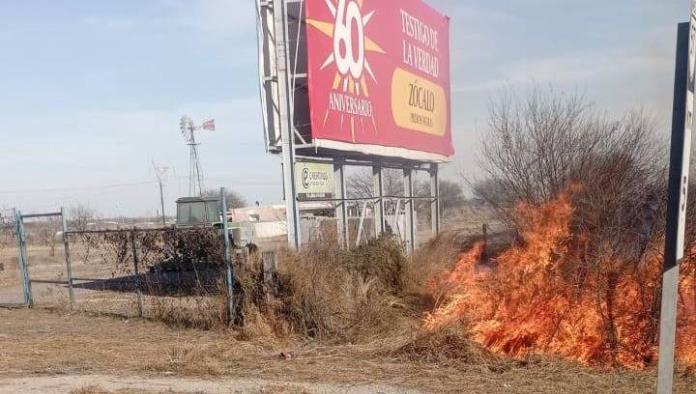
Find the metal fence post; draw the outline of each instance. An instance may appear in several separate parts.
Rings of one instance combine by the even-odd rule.
[[[137,297],[138,307],[138,316],[142,318],[144,314],[143,311],[143,307],[141,287],[139,272],[139,258],[136,245],[136,235],[137,227],[134,227],[130,233],[130,238],[132,250],[133,258],[135,281],[136,293]]]
[[[225,188],[221,188],[220,196],[221,200],[221,216],[223,232],[224,246],[224,262],[226,266],[226,282],[228,303],[227,307],[228,307],[229,324],[234,323],[236,316],[235,316],[234,293],[233,295],[234,287],[234,274],[232,265],[230,261],[230,248],[229,229],[227,215],[227,202],[226,198],[227,194]]]
[[[68,281],[68,285],[70,308],[72,310],[74,306],[75,301],[74,297],[73,280],[72,270],[71,263],[71,258],[68,235],[68,231],[67,220],[65,212],[65,208],[61,207],[62,231],[63,240],[64,246],[64,251],[66,266],[66,272]]]
[[[403,171],[404,193],[406,197],[408,205],[406,209],[406,227],[405,232],[407,244],[407,253],[412,256],[415,252],[416,236],[415,227],[418,225],[415,222],[415,201],[413,171],[411,168],[405,168]]]
[[[336,159],[334,163],[334,173],[336,197],[341,200],[337,205],[335,211],[335,216],[337,219],[337,228],[338,242],[342,248],[349,248],[349,242],[347,206],[348,202],[346,201],[347,195],[345,172],[345,167],[343,159]]]
[[[439,171],[438,164],[434,163],[430,167],[430,182],[431,196],[433,199],[431,202],[431,222],[432,232],[434,236],[438,236],[440,232],[441,222],[441,206],[439,186]]]
[[[384,224],[385,211],[384,194],[383,169],[380,162],[377,164],[373,165],[372,169],[373,177],[373,197],[377,198],[374,205],[374,214],[375,236],[377,238],[383,234],[385,230],[385,222]]]
[[[21,211],[16,211],[16,230],[18,242],[19,254],[19,265],[22,281],[24,302],[28,307],[32,307],[34,305],[28,266],[28,256],[26,238],[26,234],[24,230],[23,221]]]

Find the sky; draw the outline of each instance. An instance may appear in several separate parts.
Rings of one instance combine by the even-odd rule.
[[[188,193],[188,148],[179,132],[179,118],[186,113],[197,121],[215,118],[218,131],[200,134],[200,153],[206,188],[232,188],[251,202],[278,203],[282,197],[280,160],[265,153],[258,87],[255,15],[253,0],[0,0],[0,133],[0,209],[14,207],[28,213],[85,204],[105,216],[154,215],[159,208],[159,191],[152,163],[170,168],[165,187],[168,214],[173,214],[174,200]],[[451,17],[452,125],[456,157],[444,168],[442,177],[457,180],[462,172],[475,172],[476,154],[486,134],[487,105],[503,88],[523,91],[533,84],[551,85],[560,90],[582,93],[599,108],[616,115],[639,107],[655,118],[663,131],[669,130],[672,99],[676,23],[687,20],[689,0],[427,0],[430,5]]]

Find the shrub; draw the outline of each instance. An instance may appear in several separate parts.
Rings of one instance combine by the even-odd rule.
[[[277,335],[290,335],[339,342],[358,342],[368,340],[399,327],[399,320],[404,316],[401,299],[404,291],[407,261],[399,244],[390,238],[384,237],[350,251],[345,251],[332,243],[314,244],[304,248],[299,253],[285,252],[280,258],[275,291],[276,297],[264,297],[257,268],[239,274],[244,293],[242,310],[245,327],[253,332],[267,333],[269,328]]]

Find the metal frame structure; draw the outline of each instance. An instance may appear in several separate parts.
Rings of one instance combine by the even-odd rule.
[[[74,302],[74,296],[72,272],[69,243],[67,237],[68,235],[65,209],[61,208],[59,212],[42,213],[34,214],[22,214],[20,210],[15,211],[15,232],[17,237],[18,255],[18,262],[22,285],[23,299],[23,303],[15,306],[34,307],[34,302],[32,288],[32,283],[39,283],[67,285],[68,289],[71,309]],[[32,280],[29,271],[29,259],[27,243],[27,236],[24,224],[25,219],[50,218],[52,217],[59,217],[61,222],[62,230],[62,236],[66,266],[67,281],[49,280]]]
[[[367,202],[375,203],[375,234],[380,235],[386,231],[385,212],[385,200],[397,200],[397,206],[403,201],[407,212],[406,247],[412,253],[416,245],[415,201],[423,198],[431,200],[432,232],[438,234],[440,230],[440,213],[438,163],[366,155],[321,149],[309,137],[307,119],[298,119],[295,112],[296,102],[304,97],[306,84],[300,85],[297,81],[305,81],[307,77],[306,66],[302,59],[302,32],[305,27],[302,15],[304,0],[256,0],[259,67],[260,98],[262,103],[266,148],[268,152],[282,155],[282,165],[288,240],[289,247],[299,249],[301,244],[299,205],[302,201],[297,197],[295,166],[296,161],[314,161],[333,164],[335,177],[335,199],[325,200],[312,200],[312,202],[335,202],[335,214],[337,219],[339,239],[344,246],[349,247],[347,207],[348,202],[364,202],[358,239],[360,239]],[[368,166],[372,168],[373,180],[373,197],[360,199],[348,199],[345,180],[346,166]],[[386,167],[403,171],[405,196],[384,196],[383,171]],[[426,171],[430,174],[431,196],[418,198],[414,194],[413,171]],[[290,28],[290,18],[294,24]]]
[[[359,244],[363,231],[363,225],[366,214],[366,207],[370,204],[374,205],[374,216],[375,235],[379,236],[387,230],[386,211],[385,202],[395,200],[397,216],[403,206],[405,210],[406,224],[404,243],[408,252],[413,253],[417,245],[415,213],[416,207],[416,201],[426,201],[430,203],[432,216],[431,225],[432,233],[436,235],[440,233],[440,206],[438,168],[438,163],[420,163],[390,162],[383,158],[373,158],[373,160],[362,160],[342,157],[334,158],[325,158],[297,156],[297,160],[304,162],[328,163],[334,165],[334,177],[336,197],[332,199],[323,199],[301,200],[295,197],[296,202],[323,202],[335,204],[334,209],[337,221],[337,230],[339,241],[344,247],[351,247],[348,231],[348,204],[353,203],[362,204],[358,233],[355,244]],[[369,197],[347,198],[345,170],[349,167],[368,167],[372,169],[373,187],[373,195]],[[403,171],[404,196],[399,196],[386,195],[384,189],[384,171],[389,169]],[[415,176],[417,172],[429,173],[431,192],[429,196],[415,196]]]

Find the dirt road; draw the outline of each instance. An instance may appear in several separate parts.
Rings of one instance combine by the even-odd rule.
[[[375,385],[345,385],[300,382],[294,383],[256,379],[226,378],[202,379],[165,377],[161,378],[105,375],[70,375],[66,376],[43,376],[27,378],[12,378],[0,379],[0,392],[7,393],[24,394],[35,393],[50,394],[69,393],[90,394],[114,392],[119,394],[128,393],[206,393],[211,394],[256,393],[312,394],[316,393],[337,394],[372,394],[376,393],[391,394],[416,394],[420,391]]]

